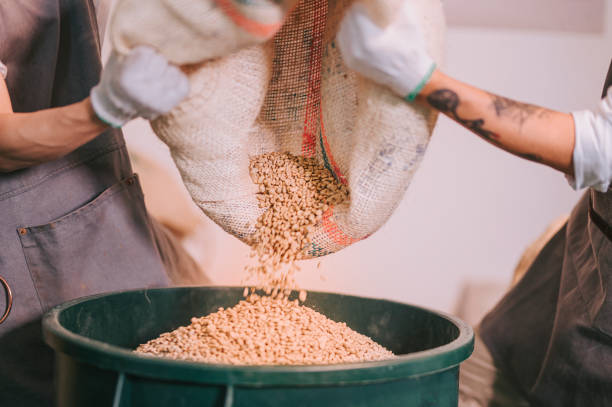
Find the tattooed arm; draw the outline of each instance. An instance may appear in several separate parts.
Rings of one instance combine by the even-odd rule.
[[[489,142],[517,156],[548,165],[569,175],[573,175],[574,125],[572,115],[518,102],[486,92],[455,80],[436,70],[417,98],[419,102],[430,105]]]
[[[339,47],[346,65],[366,77],[388,87],[399,96],[409,101],[418,100],[432,106],[495,145],[519,156],[549,165],[569,175],[573,175],[572,156],[574,145],[574,129],[572,116],[513,101],[487,93],[454,80],[435,69],[436,65],[428,54],[410,1],[405,1],[392,25],[382,28],[370,21],[368,12],[357,2],[348,10],[341,24],[337,38]]]
[[[590,187],[603,192],[608,190],[612,182],[612,85],[607,90],[607,95],[596,110],[587,110],[567,114],[513,101],[500,96],[493,95],[448,77],[435,69],[436,65],[428,53],[410,1],[404,1],[392,25],[382,28],[371,21],[367,11],[357,2],[348,10],[340,26],[337,39],[343,59],[347,67],[376,82],[387,87],[408,102],[415,100],[434,107],[491,143],[518,156],[548,165],[565,173],[571,186],[575,189]]]

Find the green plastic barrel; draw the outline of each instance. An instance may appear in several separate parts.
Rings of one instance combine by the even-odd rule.
[[[345,322],[353,329],[370,337],[400,356],[389,361],[318,366],[267,366],[247,367],[195,363],[135,354],[131,351],[138,345],[180,326],[188,325],[192,316],[202,316],[216,311],[218,307],[232,307],[242,298],[242,288],[209,287],[130,291],[84,298],[58,306],[45,315],[43,325],[45,340],[56,351],[56,378],[58,405],[64,407],[196,407],[316,406],[403,407],[418,406],[455,407],[458,403],[458,376],[460,363],[469,357],[473,349],[473,330],[457,318],[409,305],[390,301],[316,292],[309,292],[306,305],[337,321]]]

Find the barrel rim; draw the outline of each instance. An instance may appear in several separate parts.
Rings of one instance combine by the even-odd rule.
[[[228,286],[202,287],[196,286],[150,289],[128,290],[90,296],[73,300],[57,306],[47,312],[43,318],[43,333],[45,342],[55,350],[85,363],[91,364],[99,368],[121,372],[129,375],[156,380],[165,380],[227,385],[237,385],[257,387],[274,386],[301,386],[375,383],[432,374],[455,368],[470,356],[474,347],[474,333],[472,327],[460,319],[445,313],[414,305],[386,299],[315,291],[311,293],[380,301],[411,307],[433,314],[447,320],[458,328],[459,334],[456,339],[442,346],[418,352],[398,356],[390,360],[329,365],[269,366],[242,366],[215,364],[208,364],[137,354],[131,350],[79,335],[63,327],[59,321],[60,314],[65,310],[82,303],[109,296],[130,294],[140,292],[146,294],[152,291],[191,289],[195,288],[205,290],[242,289],[242,287]]]

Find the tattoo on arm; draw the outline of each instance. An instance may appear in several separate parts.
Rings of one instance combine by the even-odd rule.
[[[499,135],[483,128],[484,123],[483,119],[470,120],[461,118],[457,113],[457,109],[460,103],[459,97],[456,92],[449,89],[441,89],[431,93],[427,96],[427,100],[430,105],[441,112],[447,114],[453,118],[458,122],[490,142],[499,145]]]
[[[534,116],[540,117],[540,118],[545,116],[549,113],[546,109],[533,105],[514,101],[494,94],[490,94],[492,101],[492,106],[498,117],[505,117],[518,123],[520,131],[521,130],[525,122],[530,118]]]
[[[513,153],[516,155],[527,160],[539,163],[541,163],[543,162],[543,158],[540,156],[536,154],[524,153]]]
[[[493,144],[498,146],[504,148],[497,133],[484,129],[485,119],[477,119],[473,120],[460,117],[457,112],[460,102],[458,94],[450,89],[441,89],[431,93],[427,96],[427,100],[430,105],[441,112],[448,115],[467,128]],[[521,128],[527,119],[534,115],[541,117],[549,113],[547,110],[536,106],[513,101],[502,97],[491,94],[492,100],[492,105],[498,117],[507,116],[516,121]],[[515,153],[516,155],[531,161],[538,162],[542,162],[542,158],[539,155],[526,153],[528,154]]]

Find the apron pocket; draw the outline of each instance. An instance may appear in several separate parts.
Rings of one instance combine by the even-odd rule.
[[[105,190],[92,201],[60,218],[43,225],[17,228],[28,267],[44,311],[63,302],[84,296],[117,290],[156,287],[167,285],[167,278],[157,249],[154,243],[138,177],[134,175]]]

